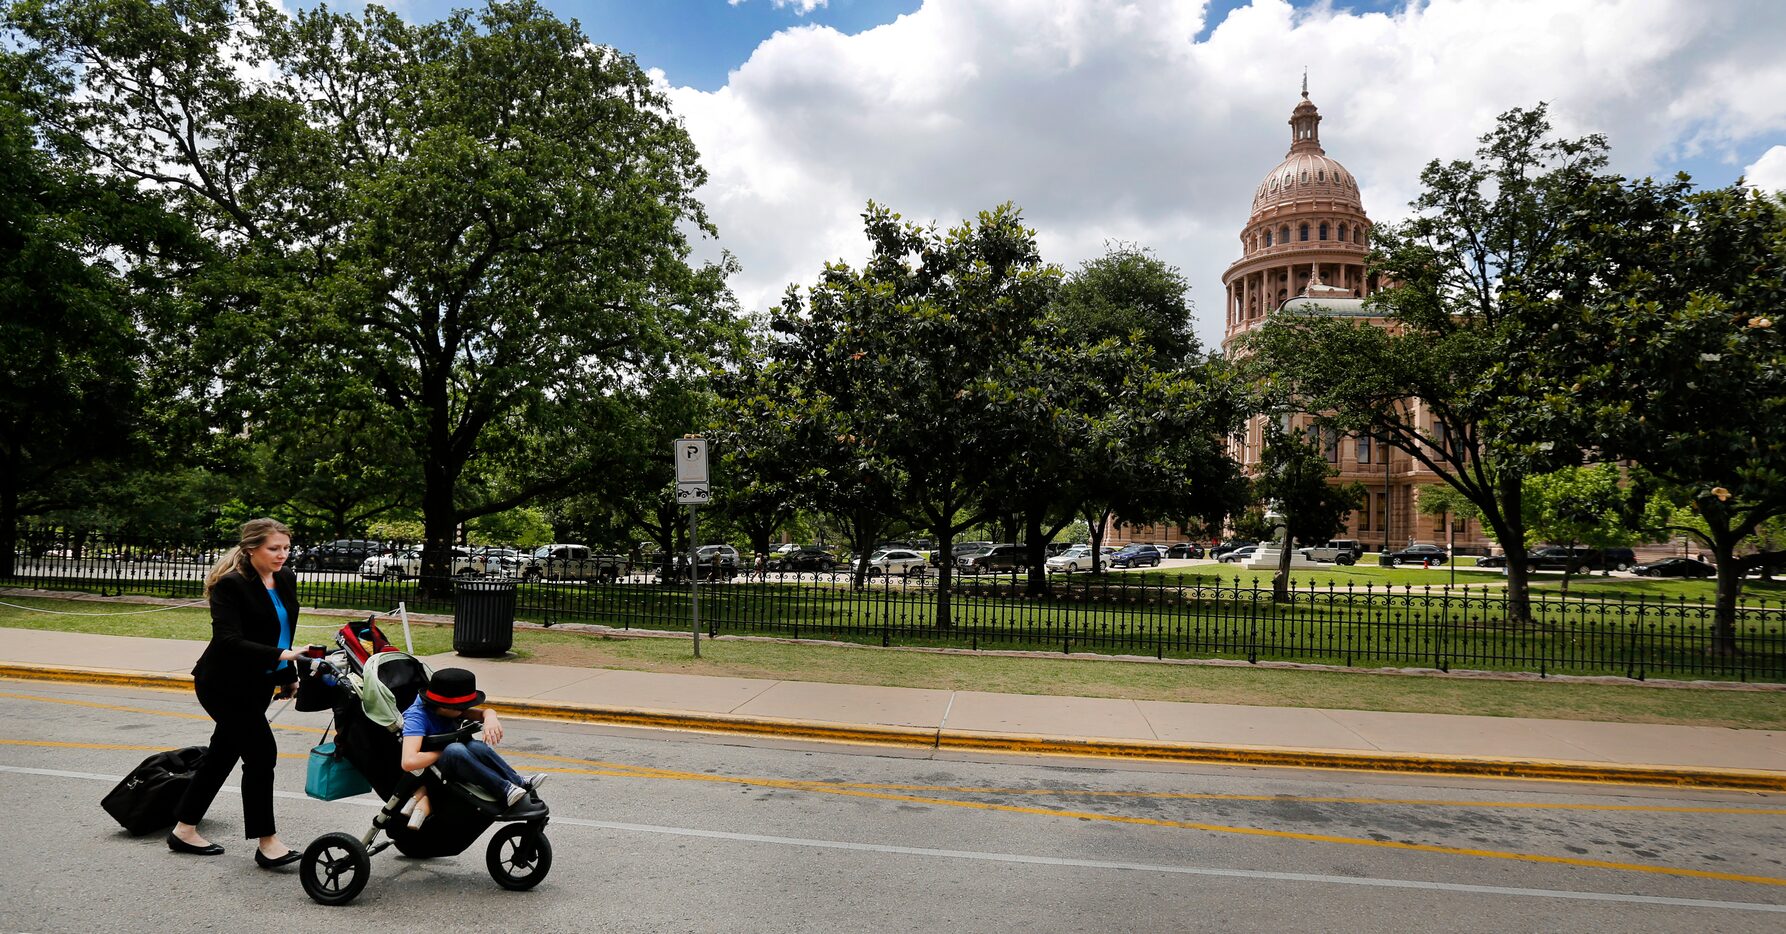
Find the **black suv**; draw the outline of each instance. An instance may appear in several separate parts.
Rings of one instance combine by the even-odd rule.
[[[1402,564],[1423,563],[1433,565],[1444,565],[1450,557],[1444,548],[1434,545],[1421,543],[1409,546],[1401,550],[1383,556],[1383,564],[1393,567]]]
[[[366,558],[386,551],[380,543],[368,540],[337,540],[318,545],[307,550],[292,563],[295,570],[358,570]]]
[[[1014,544],[993,545],[990,549],[980,552],[968,552],[956,558],[956,564],[962,571],[970,573],[987,573],[1003,571],[1017,571],[1026,569],[1028,565],[1027,546]]]
[[[814,546],[803,546],[771,558],[766,563],[767,569],[773,571],[833,571],[838,565],[837,557],[824,549]]]

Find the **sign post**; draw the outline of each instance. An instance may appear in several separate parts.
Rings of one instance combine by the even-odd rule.
[[[700,573],[697,512],[699,506],[709,500],[709,481],[706,440],[695,436],[686,436],[673,443],[673,455],[675,464],[677,485],[677,502],[689,506],[690,524],[688,564],[691,581],[691,628],[694,656],[700,658],[700,635],[698,585]]]

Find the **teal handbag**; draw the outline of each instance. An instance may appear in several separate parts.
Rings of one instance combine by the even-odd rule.
[[[320,742],[310,750],[305,790],[310,797],[326,801],[331,801],[366,793],[371,790],[369,782],[341,753],[336,744],[331,742]]]

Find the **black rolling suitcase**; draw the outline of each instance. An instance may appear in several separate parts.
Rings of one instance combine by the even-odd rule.
[[[207,751],[207,747],[197,746],[157,753],[145,759],[102,799],[102,807],[132,835],[141,835],[172,826],[176,822],[174,814],[183,793],[191,782]]]

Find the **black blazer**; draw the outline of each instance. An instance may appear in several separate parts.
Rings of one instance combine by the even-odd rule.
[[[297,679],[295,665],[282,672],[268,673],[268,669],[278,667],[280,625],[270,596],[256,576],[244,575],[240,570],[224,575],[212,589],[209,600],[213,631],[212,638],[192,672],[196,679],[248,688],[289,683]],[[299,607],[296,595],[296,574],[288,569],[282,569],[274,575],[275,589],[292,623],[295,644]]]

